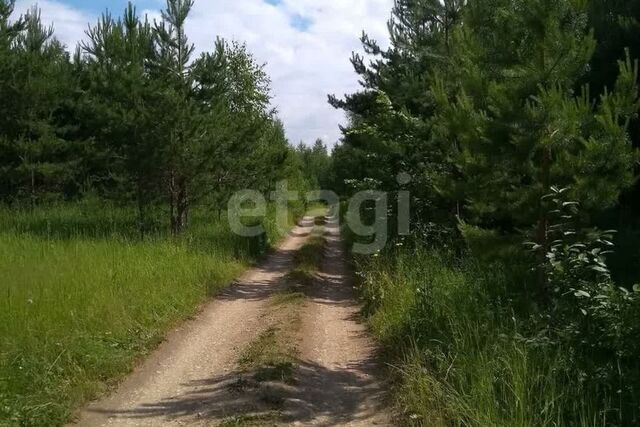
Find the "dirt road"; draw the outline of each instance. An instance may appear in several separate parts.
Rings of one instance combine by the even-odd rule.
[[[207,306],[197,318],[171,333],[163,345],[130,376],[111,396],[90,405],[79,415],[77,426],[113,426],[252,425],[300,425],[347,426],[392,425],[381,405],[383,387],[374,377],[377,368],[373,358],[374,348],[366,333],[366,329],[358,320],[358,308],[349,284],[342,246],[336,224],[327,224],[325,256],[319,276],[304,292],[306,296],[300,316],[302,324],[294,339],[300,351],[294,369],[294,380],[287,384],[268,384],[246,391],[244,376],[238,365],[242,352],[269,329],[270,300],[286,283],[286,278],[293,265],[294,255],[307,240],[313,227],[313,218],[305,218],[300,226],[294,229],[286,240],[261,266],[248,272],[232,287]]]
[[[303,313],[303,328],[300,367],[298,372],[299,392],[302,398],[291,415],[292,419],[303,420],[305,425],[333,426],[392,426],[389,415],[384,409],[383,385],[375,375],[380,371],[375,359],[375,347],[367,332],[366,326],[359,320],[360,308],[356,302],[337,223],[329,220],[325,231],[326,248],[319,277],[308,292],[308,300]]]

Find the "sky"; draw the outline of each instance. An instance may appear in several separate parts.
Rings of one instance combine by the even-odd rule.
[[[332,147],[340,138],[339,124],[345,123],[344,113],[336,110],[327,103],[327,95],[334,94],[340,96],[359,89],[358,80],[349,60],[352,52],[362,52],[359,38],[364,30],[384,46],[388,41],[387,26],[393,0],[196,0],[186,31],[199,52],[212,50],[216,36],[245,42],[258,61],[265,64],[272,81],[273,104],[284,123],[290,143],[296,144],[301,141],[310,144],[320,137]],[[89,23],[94,23],[102,12],[107,9],[117,16],[126,6],[128,0],[38,0],[37,4],[42,10],[43,20],[54,24],[57,37],[71,49],[82,39]],[[151,20],[160,18],[159,10],[165,5],[164,0],[138,0],[134,2],[141,14],[148,14]],[[23,13],[37,0],[16,0],[16,13]]]

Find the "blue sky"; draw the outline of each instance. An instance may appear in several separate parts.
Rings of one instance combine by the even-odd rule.
[[[115,13],[125,9],[129,0],[65,0],[60,2],[76,9],[86,11],[93,14],[98,14],[108,9]],[[162,6],[163,2],[160,0],[138,0],[133,3],[140,9],[154,9]]]
[[[100,0],[94,1],[72,0],[61,0],[59,1],[75,9],[98,15],[108,9],[111,13],[116,14],[125,9],[130,0]],[[298,13],[291,13],[289,17],[290,26],[302,31],[307,31],[313,23],[312,18]],[[136,7],[140,10],[154,10],[164,7],[165,0],[138,0],[133,2]],[[283,0],[262,0],[266,3],[275,7],[284,7]]]
[[[211,50],[217,36],[244,42],[259,62],[264,63],[272,81],[273,106],[277,109],[292,143],[304,142],[311,143],[317,138],[323,138],[331,145],[340,138],[339,125],[345,122],[344,114],[328,105],[326,95],[351,93],[360,87],[349,60],[353,51],[361,52],[359,37],[364,29],[384,45],[387,40],[386,24],[394,0],[195,0],[195,5],[188,23],[187,33],[199,52]],[[102,11],[108,8],[116,16],[127,6],[127,0],[17,0],[16,7],[17,13],[23,13],[31,4],[38,3],[42,10],[43,19],[54,24],[57,37],[72,49],[83,37],[88,24],[96,21]],[[148,14],[151,19],[158,18],[166,0],[133,0],[140,13]]]

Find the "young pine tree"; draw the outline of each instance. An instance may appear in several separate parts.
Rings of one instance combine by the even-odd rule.
[[[362,56],[354,55],[352,61],[364,90],[340,100],[333,97],[329,101],[336,107],[349,112],[350,124],[344,131],[344,142],[335,152],[335,173],[341,187],[345,181],[362,184],[369,182],[389,190],[398,189],[396,178],[401,171],[412,176],[410,189],[414,199],[414,211],[423,219],[434,221],[438,211],[452,211],[451,203],[438,197],[434,178],[448,171],[441,147],[432,143],[431,130],[435,107],[431,86],[433,75],[447,59],[453,31],[459,23],[464,0],[396,0],[389,23],[391,47],[383,49],[365,34],[361,40],[366,53],[375,59],[367,66]]]
[[[65,189],[74,181],[74,145],[59,136],[60,126],[57,115],[63,101],[71,92],[70,77],[71,69],[68,55],[61,43],[53,37],[53,28],[42,25],[40,10],[34,6],[26,15],[15,24],[9,24],[7,18],[0,17],[0,32],[3,39],[0,44],[3,57],[0,61],[0,67],[5,68],[1,82],[4,111],[0,133],[2,141],[2,173],[8,185],[5,196],[29,200],[33,207],[45,196],[64,194]],[[0,16],[12,10],[12,3],[2,2],[0,6]]]
[[[0,149],[0,199],[6,201],[17,192],[17,184],[13,170],[19,161],[14,144],[16,136],[14,132],[15,115],[16,107],[14,103],[18,95],[17,88],[13,79],[16,74],[17,56],[14,48],[16,39],[24,28],[25,23],[21,16],[16,22],[11,20],[14,9],[15,0],[0,0],[0,100]]]
[[[140,231],[144,232],[149,226],[147,212],[159,193],[161,148],[157,143],[157,124],[158,85],[150,78],[149,65],[154,55],[151,25],[146,21],[141,21],[130,2],[122,17],[116,20],[107,13],[88,33],[88,41],[83,44],[86,66],[84,71],[86,75],[85,97],[82,102],[84,125],[96,141],[97,149],[93,156],[105,179],[110,182],[109,192],[118,199],[125,201],[135,201],[138,209]]]
[[[193,80],[191,59],[195,48],[189,41],[186,32],[186,21],[193,6],[193,0],[167,0],[167,7],[162,13],[162,20],[155,24],[154,33],[155,48],[154,77],[166,83],[161,91],[164,95],[162,117],[172,117],[161,126],[164,134],[163,143],[163,161],[166,187],[169,198],[171,227],[173,234],[181,234],[188,224],[189,209],[192,196],[192,186],[202,169],[199,165],[201,161],[202,145],[199,123],[200,119],[193,97]]]
[[[542,258],[548,249],[549,208],[543,199],[554,187],[572,189],[571,198],[579,202],[586,212],[601,210],[617,202],[620,192],[632,184],[636,154],[627,135],[628,120],[637,110],[637,67],[629,60],[620,62],[618,81],[615,86],[601,94],[597,103],[592,103],[587,86],[575,91],[588,66],[595,47],[593,35],[586,27],[585,2],[566,0],[492,0],[468,2],[464,23],[455,34],[449,72],[439,75],[436,94],[439,111],[434,122],[434,135],[442,145],[448,144],[450,156],[459,174],[451,177],[449,186],[462,188],[468,209],[479,224],[511,230],[531,227]],[[541,297],[546,294],[545,279],[542,274],[539,278]]]

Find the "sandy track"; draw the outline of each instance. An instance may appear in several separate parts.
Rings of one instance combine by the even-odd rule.
[[[244,349],[269,327],[269,302],[272,295],[286,285],[284,278],[293,266],[293,255],[305,242],[313,227],[313,219],[307,218],[260,267],[248,272],[232,287],[204,308],[199,316],[172,333],[156,352],[139,367],[111,396],[90,405],[81,413],[77,424],[81,426],[215,426],[229,417],[265,413],[264,390],[254,393],[237,390],[244,374],[238,368],[238,360]],[[327,241],[322,269],[314,285],[306,291],[307,299],[302,312],[302,327],[299,339],[300,359],[295,374],[295,385],[276,385],[267,391],[283,400],[280,422],[268,422],[263,425],[360,426],[393,425],[382,405],[383,384],[376,380],[374,374],[378,369],[374,356],[374,346],[358,316],[359,311],[350,282],[339,232],[335,224],[329,224],[325,233]]]
[[[154,354],[137,369],[110,397],[92,404],[80,414],[78,426],[103,426],[211,425],[213,419],[222,418],[228,413],[233,415],[234,409],[225,396],[225,377],[229,376],[231,382],[239,352],[265,329],[261,318],[269,297],[277,288],[291,268],[293,255],[305,241],[313,225],[312,220],[307,218],[261,266],[248,272],[232,287],[207,306],[197,318],[173,332]]]

